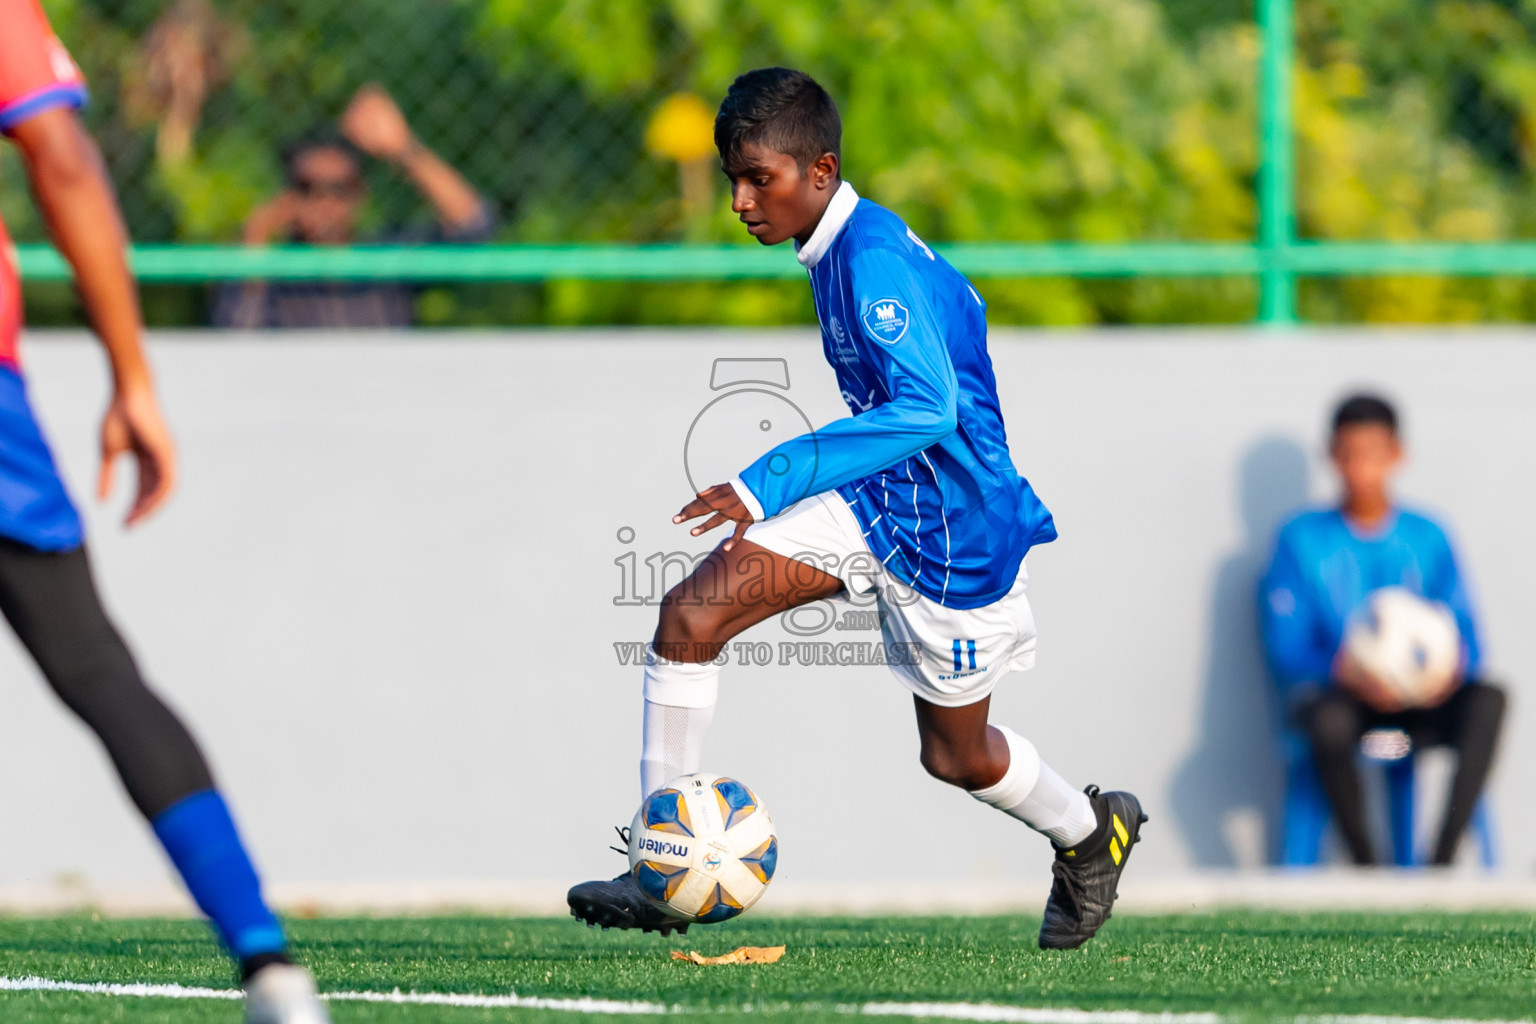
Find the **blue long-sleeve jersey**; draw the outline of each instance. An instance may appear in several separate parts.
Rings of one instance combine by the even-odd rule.
[[[1010,590],[1029,547],[1056,538],[1052,517],[1011,462],[986,341],[985,304],[963,276],[929,249],[895,214],[860,197],[843,182],[798,258],[808,269],[827,357],[852,415],[775,447],[739,475],[741,496],[758,519],[772,517],[806,496],[835,489],[849,504],[862,525],[869,548],[893,575],[944,606],[973,609],[996,601]]]
[[[1454,613],[1465,648],[1467,675],[1472,676],[1481,661],[1477,630],[1469,594],[1446,533],[1429,517],[1399,508],[1384,527],[1368,535],[1356,531],[1337,508],[1302,513],[1281,528],[1272,562],[1261,584],[1260,609],[1263,637],[1271,668],[1282,687],[1327,683],[1350,616],[1364,604],[1371,592],[1389,586],[1401,586],[1428,599],[1446,604]]]

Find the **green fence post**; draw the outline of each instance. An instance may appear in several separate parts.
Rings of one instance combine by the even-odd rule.
[[[1258,319],[1261,324],[1280,326],[1296,323],[1296,281],[1286,256],[1295,239],[1295,151],[1292,82],[1294,50],[1293,0],[1257,0],[1261,46],[1259,93],[1260,122],[1259,211],[1259,244],[1263,263]]]

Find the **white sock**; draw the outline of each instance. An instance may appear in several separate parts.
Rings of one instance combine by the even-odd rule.
[[[1086,794],[1072,787],[1041,760],[1033,744],[1004,726],[993,726],[1005,737],[1010,753],[1009,767],[1001,780],[989,788],[971,792],[975,798],[1025,822],[1030,827],[1048,836],[1061,848],[1071,847],[1089,837],[1097,827],[1096,815]]]
[[[640,770],[642,799],[671,779],[699,771],[704,735],[713,717],[717,700],[720,666],[714,662],[699,664],[662,660],[648,645],[644,673],[644,705]]]

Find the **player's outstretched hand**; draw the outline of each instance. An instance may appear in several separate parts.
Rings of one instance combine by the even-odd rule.
[[[701,492],[672,519],[676,525],[712,513],[709,519],[689,531],[692,536],[698,536],[727,522],[735,522],[736,526],[730,539],[724,542],[723,547],[728,552],[741,537],[754,520],[752,515],[741,500],[731,484],[726,483],[713,486]]]
[[[137,494],[125,520],[126,525],[133,526],[156,511],[166,500],[174,488],[177,477],[177,459],[174,444],[152,389],[146,386],[115,392],[101,425],[101,463],[98,486],[98,497],[104,500],[111,494],[116,462],[120,455],[130,454],[135,458],[137,473]]]

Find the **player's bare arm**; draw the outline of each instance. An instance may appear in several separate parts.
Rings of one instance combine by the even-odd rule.
[[[137,493],[125,521],[132,526],[156,511],[169,497],[177,481],[177,454],[158,402],[141,339],[142,327],[135,283],[126,256],[127,240],[111,185],[98,150],[72,110],[60,108],[42,113],[17,125],[12,134],[22,154],[34,194],[57,247],[74,269],[78,289],[93,327],[107,352],[114,390],[100,428],[101,461],[97,494],[105,499],[112,490],[115,463],[120,455],[132,455],[137,467]]]

